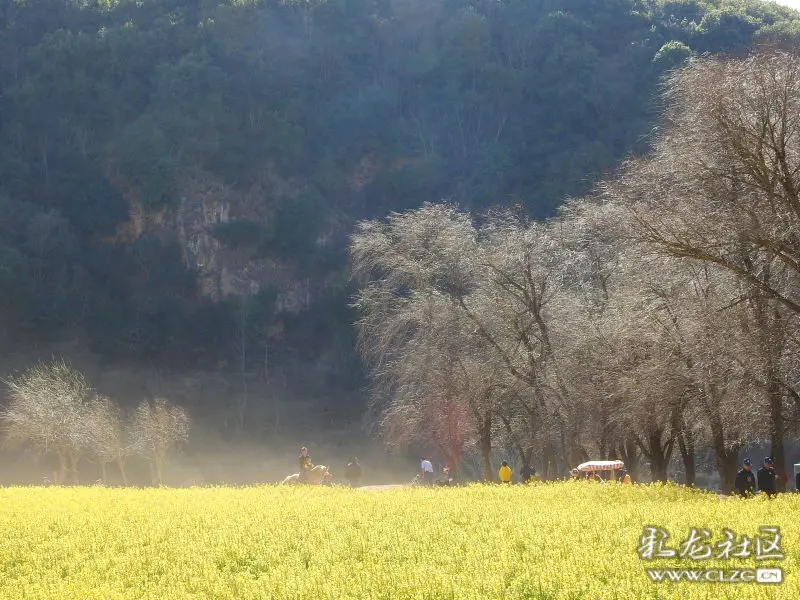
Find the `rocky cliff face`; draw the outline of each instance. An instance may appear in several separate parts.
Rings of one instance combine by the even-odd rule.
[[[196,272],[200,293],[215,300],[230,296],[253,294],[267,287],[278,292],[276,309],[295,312],[309,305],[314,288],[325,284],[299,275],[294,267],[286,261],[253,255],[252,249],[226,246],[214,234],[217,226],[236,220],[244,220],[265,228],[269,226],[276,209],[282,203],[293,202],[303,190],[303,186],[280,177],[268,163],[256,177],[252,185],[246,191],[236,190],[216,177],[205,172],[197,172],[187,176],[181,181],[175,205],[157,210],[148,209],[131,194],[126,194],[129,205],[129,220],[120,225],[113,241],[117,243],[131,243],[146,233],[177,243],[181,250],[186,267]]]
[[[201,294],[215,300],[227,297],[253,294],[268,287],[277,292],[276,310],[296,312],[306,307],[330,281],[325,279],[336,277],[336,273],[311,278],[302,274],[290,261],[262,255],[254,250],[252,245],[226,245],[214,234],[222,223],[246,222],[265,230],[269,228],[278,208],[297,201],[307,186],[301,182],[284,179],[271,163],[266,163],[253,175],[251,185],[245,189],[235,189],[214,175],[199,171],[184,175],[178,186],[176,202],[171,206],[155,210],[146,208],[135,196],[135,192],[124,191],[129,205],[129,220],[120,225],[113,241],[117,243],[130,243],[145,234],[154,235],[163,240],[176,242],[180,248],[186,267],[196,272]],[[365,188],[382,171],[394,171],[418,160],[410,158],[382,166],[373,156],[365,156],[346,178],[348,189],[355,195],[362,194]],[[319,248],[343,243],[344,235],[352,224],[346,217],[337,219],[333,212],[326,214],[316,242]],[[116,185],[125,191],[124,182],[116,181]]]

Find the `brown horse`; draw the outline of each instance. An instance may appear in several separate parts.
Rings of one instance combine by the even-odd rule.
[[[327,466],[317,465],[308,471],[308,476],[307,483],[311,485],[320,485],[323,481],[332,477],[331,473],[329,471]],[[300,480],[300,473],[296,473],[286,477],[281,483],[284,484],[294,484],[305,483]]]

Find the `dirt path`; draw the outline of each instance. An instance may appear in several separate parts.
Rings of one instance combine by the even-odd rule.
[[[408,484],[389,484],[387,485],[375,485],[361,486],[357,489],[370,490],[385,490],[405,488],[411,486]]]

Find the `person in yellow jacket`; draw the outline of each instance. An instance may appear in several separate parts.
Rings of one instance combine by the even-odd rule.
[[[507,484],[511,483],[512,471],[510,467],[507,462],[508,461],[503,461],[498,473],[499,477],[501,483],[505,483]]]

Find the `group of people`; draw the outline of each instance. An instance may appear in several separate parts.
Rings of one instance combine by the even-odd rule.
[[[602,481],[606,481],[594,471],[582,472],[575,468],[570,471],[570,479],[575,480]],[[610,477],[609,480],[613,478],[616,482],[626,484],[631,484],[632,480],[631,475],[623,468],[615,471],[613,477]]]
[[[510,484],[512,481],[513,472],[508,462],[506,461],[502,461],[501,466],[498,472],[498,478],[501,484]],[[537,476],[535,468],[529,466],[525,466],[521,469],[520,480],[521,483],[529,483],[537,480]]]
[[[420,464],[420,471],[418,476],[420,483],[452,483],[451,470],[449,465],[445,466],[442,470],[443,477],[437,480],[433,465],[429,458],[422,457]],[[499,481],[504,484],[511,484],[513,473],[508,461],[502,461],[498,474]],[[534,468],[524,469],[524,473],[522,481],[526,483],[536,478],[536,472]]]
[[[498,477],[501,483],[510,484],[512,480],[512,470],[507,461],[503,461],[498,472]],[[570,470],[570,479],[585,479],[591,481],[601,481],[601,478],[593,471],[582,473],[575,469]],[[615,480],[624,484],[631,484],[632,480],[630,474],[624,469],[619,469],[614,476]],[[530,467],[520,480],[524,483],[528,483],[532,481],[537,481],[536,468]]]
[[[420,466],[419,480],[424,483],[432,483],[435,479],[435,474],[432,462],[427,458],[422,458]],[[507,460],[503,460],[497,474],[500,484],[511,484],[513,479],[513,471]],[[529,483],[537,480],[536,468],[528,466],[522,469],[520,479],[521,483]],[[620,469],[616,474],[616,480],[621,483],[628,484],[632,482],[630,474],[624,469]],[[575,470],[571,472],[572,478],[585,478],[589,480],[600,480],[593,471],[584,475]],[[450,476],[450,467],[446,466],[443,470],[445,480],[449,480]]]
[[[521,469],[519,471],[519,477],[520,483],[529,483],[532,481],[536,481],[537,477],[535,468],[527,464],[523,464]],[[511,467],[505,459],[500,465],[500,469],[497,473],[497,476],[501,483],[511,483],[511,478],[513,474]]]
[[[452,485],[454,482],[451,476],[451,467],[448,465],[444,466],[442,470],[442,476],[437,480],[432,462],[426,457],[422,457],[420,464],[420,471],[417,477],[419,482],[423,484],[429,484]]]
[[[743,497],[752,496],[757,490],[771,498],[775,496],[777,492],[777,475],[773,465],[773,460],[770,456],[763,459],[761,468],[754,474],[752,470],[752,462],[748,457],[743,460],[742,468],[737,472],[734,484],[735,489],[738,494]],[[796,476],[796,488],[800,491],[800,472]]]
[[[762,466],[757,472],[753,472],[751,458],[744,458],[742,468],[737,472],[734,483],[736,493],[743,497],[753,496],[758,491],[772,498],[777,492],[777,477],[771,457],[765,457],[762,462]],[[352,487],[359,487],[362,475],[362,468],[357,457],[353,456],[345,468],[345,477]],[[312,462],[307,448],[302,446],[299,458],[299,480],[306,484],[309,480],[309,473],[314,466]],[[435,477],[433,463],[427,458],[422,458],[420,465],[420,481],[424,483],[434,483]],[[513,473],[508,462],[504,460],[498,472],[498,478],[501,484],[511,484]],[[631,476],[622,468],[617,473],[616,480],[625,484],[631,484]],[[536,479],[536,472],[534,468],[530,467],[525,470],[524,484]],[[443,473],[446,481],[452,481],[449,466],[444,466]],[[571,475],[573,479],[583,478],[583,475],[573,468]],[[597,480],[595,472],[589,472],[584,476],[589,480]],[[796,488],[800,491],[800,472],[796,476]]]
[[[345,477],[352,487],[359,487],[362,474],[362,468],[357,457],[353,456],[347,464],[345,468]],[[314,466],[311,460],[309,452],[307,447],[302,447],[300,452],[299,461],[299,479],[301,483],[309,483],[309,473]]]

